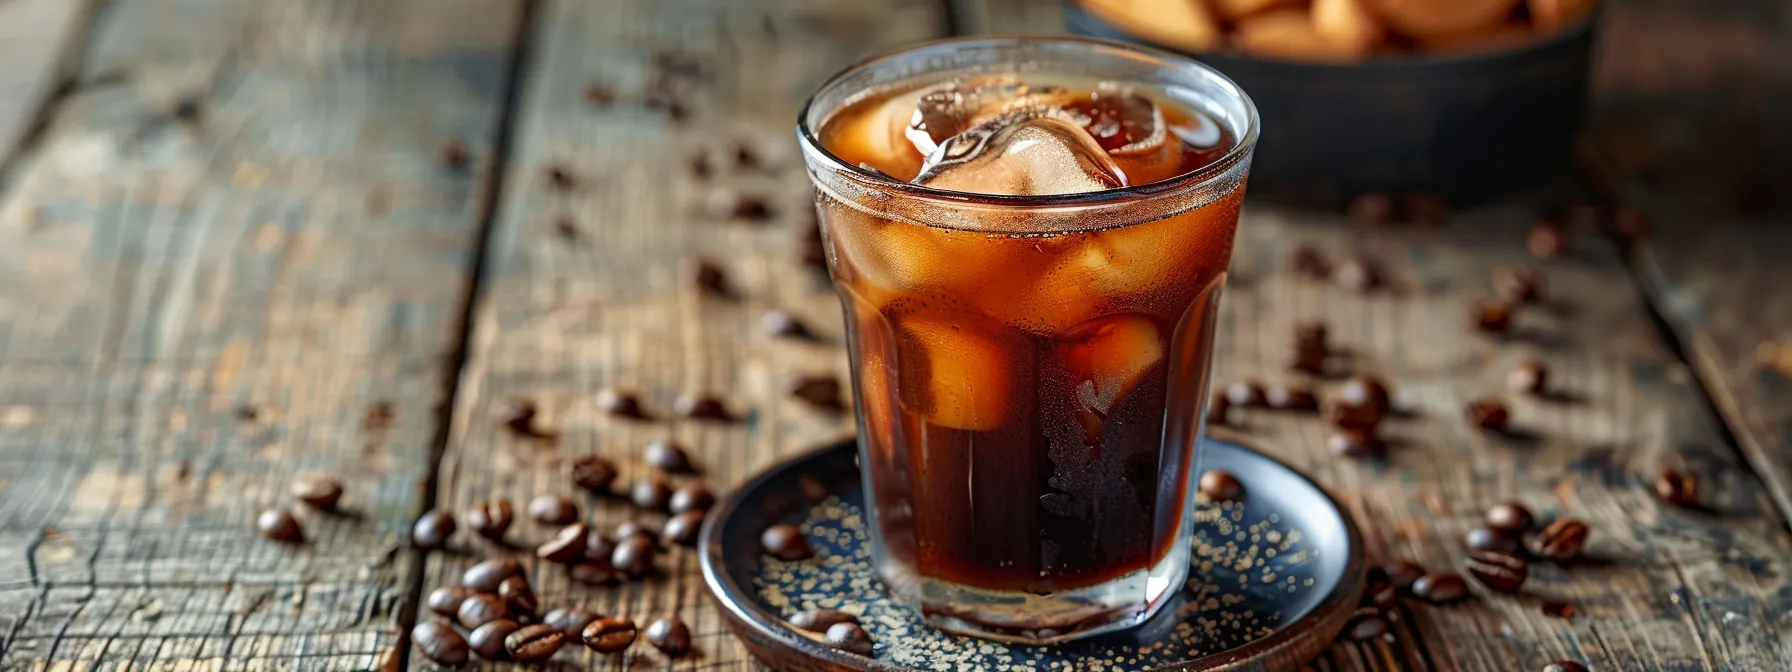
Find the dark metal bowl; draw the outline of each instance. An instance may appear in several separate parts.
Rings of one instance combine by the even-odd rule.
[[[1223,72],[1250,94],[1262,117],[1262,130],[1250,179],[1250,192],[1283,200],[1329,205],[1368,190],[1421,190],[1441,194],[1458,204],[1484,200],[1549,178],[1566,165],[1574,135],[1583,118],[1591,53],[1598,16],[1597,12],[1572,27],[1514,48],[1447,57],[1395,56],[1346,64],[1273,61],[1232,54],[1182,52]],[[1149,44],[1124,32],[1065,0],[1066,23],[1070,33]]]

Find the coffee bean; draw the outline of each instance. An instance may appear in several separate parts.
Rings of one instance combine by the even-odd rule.
[[[785,311],[773,309],[761,315],[761,326],[770,335],[800,339],[810,339],[813,335],[805,323],[795,316]]]
[[[259,411],[255,406],[246,404],[237,407],[235,410],[235,416],[239,421],[248,422],[254,422],[259,416]]]
[[[571,579],[582,584],[593,585],[608,585],[618,582],[619,578],[608,557],[598,560],[590,559],[571,565],[568,571]]]
[[[1358,609],[1346,623],[1343,632],[1350,640],[1359,642],[1382,638],[1388,631],[1388,625],[1378,609],[1371,607]]]
[[[1684,508],[1698,508],[1700,504],[1697,479],[1695,475],[1665,466],[1659,473],[1654,485],[1656,493],[1665,502],[1671,505]]]
[[[1295,411],[1316,411],[1319,406],[1317,398],[1311,389],[1303,386],[1288,384],[1277,384],[1267,387],[1265,394],[1266,404],[1272,409]]]
[[[284,509],[266,509],[259,514],[256,521],[257,528],[265,538],[282,543],[295,544],[304,542],[304,533],[296,518]]]
[[[611,654],[626,650],[634,643],[637,633],[636,626],[633,621],[625,618],[606,617],[601,618],[587,626],[581,634],[582,641],[591,649],[600,653]]]
[[[651,525],[634,520],[626,520],[617,525],[612,535],[615,540],[619,541],[638,536],[653,542],[659,534]]]
[[[1198,483],[1199,493],[1210,501],[1217,502],[1238,500],[1244,493],[1244,488],[1241,482],[1229,472],[1215,469],[1204,472],[1200,477]]]
[[[744,193],[732,188],[718,186],[711,190],[705,201],[705,210],[709,216],[719,219],[734,219],[755,222],[760,222],[770,219],[773,214],[771,207],[762,197]]]
[[[616,547],[616,538],[608,533],[593,527],[587,534],[585,539],[584,556],[589,559],[602,559],[607,562]]]
[[[1585,665],[1576,661],[1568,660],[1560,660],[1549,664],[1544,667],[1542,672],[1590,672],[1589,668]]]
[[[1251,380],[1245,380],[1232,383],[1228,385],[1225,391],[1225,396],[1232,405],[1242,407],[1260,407],[1265,405],[1265,392],[1261,383]]]
[[[1378,566],[1371,566],[1365,573],[1365,590],[1359,601],[1359,606],[1373,606],[1383,609],[1392,608],[1396,603],[1399,590],[1387,573],[1385,568]]]
[[[600,618],[598,614],[582,608],[575,607],[554,609],[546,613],[542,619],[542,623],[554,627],[571,637],[580,637],[585,628]]]
[[[1570,561],[1580,557],[1590,530],[1584,522],[1571,518],[1564,518],[1551,523],[1532,539],[1529,547],[1532,553],[1538,557],[1558,561]]]
[[[1372,191],[1357,195],[1350,200],[1345,209],[1345,213],[1352,223],[1367,226],[1377,226],[1386,224],[1393,220],[1395,205],[1393,197],[1388,192]]]
[[[606,388],[598,392],[594,399],[595,403],[599,410],[614,416],[642,419],[646,417],[638,398],[633,392],[612,388]]]
[[[840,410],[844,408],[842,397],[842,387],[837,378],[830,375],[820,375],[801,378],[793,385],[791,393],[793,397],[800,399],[818,408],[832,410]]]
[[[546,524],[563,525],[571,523],[577,520],[579,516],[579,510],[576,502],[571,498],[564,495],[543,495],[531,500],[528,506],[529,515],[537,521]]]
[[[789,623],[794,627],[811,632],[824,633],[835,624],[842,623],[858,623],[858,617],[846,612],[830,609],[812,609],[799,612],[790,616]]]
[[[1352,257],[1339,264],[1333,271],[1333,280],[1340,286],[1351,291],[1362,292],[1374,289],[1380,284],[1380,275],[1375,265],[1366,258],[1358,257]]]
[[[369,408],[363,420],[364,429],[375,430],[387,428],[395,421],[396,413],[394,405],[389,401],[375,401]]]
[[[1544,364],[1538,361],[1531,360],[1523,362],[1509,372],[1507,378],[1507,386],[1510,391],[1517,393],[1540,394],[1546,391],[1548,371]]]
[[[664,545],[675,545],[689,547],[695,547],[706,511],[700,509],[683,512],[671,517],[666,524],[661,538]]]
[[[1328,437],[1327,442],[1328,449],[1334,454],[1345,457],[1362,458],[1380,456],[1383,451],[1383,444],[1372,429],[1354,428],[1340,428]]]
[[[611,556],[611,565],[615,570],[632,578],[638,578],[652,572],[657,551],[654,540],[645,536],[632,536],[619,541]]]
[[[1297,342],[1293,344],[1287,362],[1287,367],[1292,370],[1316,376],[1323,375],[1328,354],[1324,346]]]
[[[692,393],[685,393],[675,399],[673,409],[676,414],[682,417],[722,421],[730,421],[734,419],[720,400],[708,394]]]
[[[1413,584],[1428,573],[1421,565],[1404,560],[1395,560],[1382,565],[1383,569],[1389,578],[1390,583],[1400,592],[1410,594]]]
[[[412,542],[418,549],[438,549],[444,547],[456,531],[457,524],[453,516],[443,511],[429,511],[424,514],[414,523],[411,533]]]
[[[505,499],[488,499],[478,501],[464,515],[468,524],[474,532],[487,539],[500,540],[513,522],[514,514],[511,504]]]
[[[737,167],[745,169],[749,169],[758,167],[762,164],[756,152],[750,145],[743,143],[736,144],[735,151],[735,162]]]
[[[462,601],[457,611],[457,621],[464,627],[470,629],[477,628],[498,619],[509,618],[510,612],[505,600],[497,595],[481,593],[469,597]]]
[[[701,292],[714,297],[727,298],[733,296],[733,290],[726,273],[718,263],[709,259],[697,259],[693,264],[691,273],[693,281]]]
[[[500,423],[516,434],[532,437],[540,435],[534,423],[538,413],[538,408],[534,400],[523,398],[514,398],[505,402],[497,412],[497,417]]]
[[[427,606],[433,612],[446,617],[453,618],[457,615],[460,604],[468,597],[476,593],[472,589],[459,586],[442,586],[433,590],[427,597]]]
[[[1465,416],[1470,424],[1485,430],[1500,432],[1506,429],[1509,422],[1509,412],[1505,404],[1497,399],[1484,399],[1472,400],[1465,409]]]
[[[1528,531],[1534,524],[1534,518],[1532,514],[1522,503],[1515,501],[1509,501],[1494,506],[1486,511],[1485,520],[1487,526],[1495,530],[1511,535],[1517,535]]]
[[[508,619],[498,619],[487,623],[474,629],[467,637],[467,641],[473,651],[487,661],[508,661],[511,656],[505,645],[506,638],[523,627],[515,621]]]
[[[1544,615],[1564,619],[1571,619],[1575,613],[1575,608],[1573,604],[1567,602],[1555,601],[1546,601],[1541,605],[1541,610]]]
[[[571,479],[574,485],[595,496],[607,496],[618,473],[616,466],[610,459],[594,454],[586,454],[573,459],[570,465]]]
[[[414,647],[431,661],[441,665],[450,666],[465,664],[469,660],[470,654],[467,641],[451,627],[443,623],[431,621],[417,624],[411,631],[411,637]]]
[[[1542,298],[1543,283],[1540,277],[1531,269],[1523,267],[1503,267],[1495,270],[1491,278],[1491,285],[1495,295],[1504,300],[1514,303],[1534,303]]]
[[[469,161],[469,154],[464,144],[460,140],[450,139],[442,143],[438,149],[438,159],[443,165],[453,169],[465,168]]]
[[[1205,412],[1205,422],[1210,425],[1227,425],[1230,406],[1230,402],[1224,394],[1214,394],[1210,399]]]
[[[874,649],[874,642],[857,622],[839,622],[826,629],[825,638],[830,647],[862,656],[870,656]]]
[[[344,489],[339,479],[325,474],[306,474],[294,480],[289,489],[291,495],[295,498],[316,510],[327,512],[335,511],[343,494]]]
[[[613,104],[616,99],[616,94],[613,88],[603,84],[591,84],[586,87],[583,93],[583,97],[586,103],[595,107],[606,107]]]
[[[639,508],[656,511],[662,511],[666,509],[671,493],[669,486],[663,481],[652,479],[641,479],[634,482],[630,490],[630,501]]]
[[[1520,589],[1528,576],[1528,563],[1513,552],[1504,552],[1488,550],[1471,551],[1465,565],[1469,573],[1482,583],[1492,590],[1503,593],[1515,593]]]
[[[1495,335],[1503,335],[1508,333],[1512,330],[1514,314],[1512,304],[1502,300],[1482,300],[1473,305],[1470,313],[1472,325],[1478,330],[1485,333]]]
[[[513,632],[504,639],[505,647],[517,661],[526,663],[545,661],[557,653],[565,642],[567,635],[558,629],[545,624],[537,624],[524,627]]]
[[[672,493],[668,503],[669,511],[674,514],[679,514],[687,512],[707,510],[715,504],[716,498],[710,490],[701,484],[695,483],[682,485]]]
[[[510,613],[526,616],[533,615],[539,607],[539,601],[532,588],[526,576],[519,574],[505,579],[499,586],[498,595],[505,600]]]
[[[670,473],[688,473],[693,471],[692,463],[685,449],[678,443],[663,439],[647,444],[644,453],[644,460],[650,465]]]
[[[649,624],[645,632],[646,637],[650,644],[670,657],[677,658],[689,652],[691,645],[691,634],[686,624],[676,617],[656,619]]]
[[[545,561],[558,564],[571,564],[583,559],[587,544],[589,526],[583,523],[575,523],[561,529],[548,541],[537,548],[536,553],[539,558]]]
[[[507,557],[498,557],[486,560],[474,565],[463,572],[461,579],[462,586],[481,593],[495,593],[502,582],[509,577],[522,573],[523,568],[517,561]]]
[[[1552,222],[1542,222],[1530,229],[1525,238],[1525,248],[1534,256],[1541,259],[1547,259],[1559,256],[1565,251],[1567,243],[1566,234],[1562,227]]]
[[[1449,211],[1449,203],[1439,195],[1422,192],[1408,192],[1403,198],[1406,220],[1416,225],[1433,227],[1442,225],[1447,218]]]
[[[769,527],[762,533],[760,540],[764,553],[786,561],[799,561],[811,558],[813,553],[803,533],[796,526],[788,524],[776,524]]]
[[[1434,572],[1421,577],[1412,584],[1412,592],[1415,597],[1436,604],[1447,604],[1462,601],[1470,595],[1465,581],[1459,574],[1443,572]]]
[[[1383,380],[1371,375],[1364,374],[1355,376],[1345,382],[1340,391],[1340,397],[1345,404],[1366,406],[1384,415],[1391,410],[1391,393]]]
[[[1290,271],[1297,277],[1309,280],[1320,280],[1325,278],[1330,274],[1327,264],[1323,257],[1315,248],[1303,244],[1291,253],[1287,264]]]
[[[1297,346],[1315,348],[1322,352],[1329,350],[1328,339],[1328,328],[1323,322],[1313,321],[1307,321],[1295,324],[1292,333],[1293,343]]]
[[[713,175],[714,169],[709,157],[705,154],[700,152],[691,156],[687,162],[688,169],[693,178],[700,180],[707,180]]]
[[[1486,527],[1477,527],[1470,530],[1465,538],[1465,545],[1472,550],[1486,550],[1511,553],[1519,552],[1522,548],[1522,541],[1519,536]]]
[[[575,187],[577,181],[570,171],[563,166],[553,165],[547,167],[544,172],[545,177],[549,185],[556,190],[566,191]]]
[[[1374,430],[1384,418],[1385,412],[1378,407],[1367,404],[1354,404],[1342,399],[1333,399],[1326,404],[1323,416],[1326,421],[1337,427],[1347,429]]]

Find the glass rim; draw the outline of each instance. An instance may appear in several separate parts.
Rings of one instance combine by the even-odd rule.
[[[828,78],[805,100],[798,113],[797,133],[804,154],[819,160],[821,167],[869,188],[924,200],[963,206],[997,206],[1007,209],[1056,209],[1068,206],[1104,205],[1181,193],[1201,187],[1223,176],[1251,154],[1259,136],[1260,117],[1252,99],[1237,83],[1211,66],[1173,52],[1110,39],[1068,35],[954,36],[920,42],[876,53],[856,61]],[[1245,125],[1233,146],[1220,158],[1202,168],[1156,182],[1081,193],[1046,195],[1000,195],[940,189],[897,180],[883,173],[847,163],[824,147],[810,119],[821,97],[846,79],[902,56],[946,47],[1018,45],[1027,42],[1055,42],[1118,50],[1153,59],[1166,66],[1196,71],[1216,79],[1244,107]]]

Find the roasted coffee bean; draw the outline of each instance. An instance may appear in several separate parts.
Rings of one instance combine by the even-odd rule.
[[[1332,399],[1326,404],[1323,415],[1325,420],[1336,427],[1349,429],[1372,430],[1383,420],[1386,413],[1377,406],[1351,403],[1343,399]]]
[[[745,169],[758,168],[761,164],[758,154],[751,146],[743,142],[739,143],[735,146],[735,162],[737,167]]]
[[[1392,221],[1395,211],[1395,200],[1388,192],[1372,191],[1360,194],[1352,198],[1346,206],[1345,213],[1352,223],[1367,226],[1377,226],[1386,224]]]
[[[580,231],[574,220],[569,216],[562,215],[553,220],[553,226],[555,234],[561,239],[565,241],[570,241],[577,240],[580,236]]]
[[[1536,557],[1559,561],[1573,560],[1580,557],[1590,530],[1584,522],[1571,518],[1563,518],[1550,524],[1531,540],[1530,549]]]
[[[674,473],[688,473],[693,471],[692,463],[685,449],[679,444],[670,440],[661,439],[648,444],[644,452],[644,460],[650,465],[667,472]]]
[[[296,478],[289,488],[290,495],[316,510],[327,512],[335,511],[344,492],[342,484],[338,478],[325,474],[307,474]]]
[[[1485,550],[1512,553],[1522,551],[1522,539],[1517,535],[1504,532],[1487,527],[1477,527],[1470,530],[1465,539],[1466,546],[1472,550]]]
[[[254,406],[245,404],[237,407],[235,410],[235,415],[238,420],[245,422],[254,422],[259,416],[259,410]]]
[[[1334,454],[1346,457],[1359,458],[1380,456],[1383,451],[1383,445],[1373,429],[1353,428],[1340,428],[1328,437],[1327,442],[1328,449]]]
[[[1244,488],[1241,482],[1230,472],[1215,469],[1204,472],[1200,477],[1198,483],[1199,493],[1210,501],[1217,502],[1238,500],[1244,493]]]
[[[1228,385],[1225,391],[1225,396],[1233,406],[1246,407],[1260,407],[1265,405],[1265,391],[1261,383],[1251,380],[1245,380],[1232,383]]]
[[[1314,248],[1306,245],[1302,245],[1294,250],[1290,255],[1288,262],[1289,270],[1298,277],[1310,280],[1323,280],[1329,275],[1329,270],[1323,256]]]
[[[556,628],[571,637],[580,637],[585,628],[600,618],[598,614],[582,608],[575,607],[554,609],[546,613],[542,619],[542,623]]]
[[[630,489],[630,500],[635,506],[645,509],[656,511],[662,511],[666,509],[671,495],[671,490],[665,482],[654,479],[641,479],[634,482]]]
[[[1552,222],[1542,222],[1530,229],[1525,238],[1525,248],[1534,256],[1541,259],[1548,259],[1558,257],[1565,251],[1567,243],[1565,231],[1561,226]]]
[[[830,647],[862,656],[870,656],[874,648],[874,642],[857,622],[839,622],[826,629],[825,638]]]
[[[274,541],[290,544],[296,544],[304,541],[304,534],[300,525],[294,516],[285,510],[276,508],[262,511],[256,519],[256,526],[263,537]]]
[[[579,516],[579,510],[576,502],[571,498],[564,495],[543,495],[535,498],[528,504],[528,514],[537,521],[546,524],[563,525],[571,523],[577,520]]]
[[[436,549],[444,547],[457,529],[457,524],[453,516],[443,511],[429,511],[422,515],[414,524],[411,531],[411,540],[416,547],[424,549]]]
[[[1210,399],[1205,412],[1205,420],[1208,425],[1224,425],[1228,423],[1228,417],[1231,404],[1224,394],[1214,394]]]
[[[764,553],[786,561],[799,561],[811,558],[813,553],[803,533],[796,526],[788,524],[776,524],[769,527],[762,533],[760,540]]]
[[[638,398],[633,392],[612,388],[606,388],[597,393],[594,400],[598,409],[610,415],[624,417],[640,419],[646,417]]]
[[[1671,505],[1684,508],[1699,508],[1698,485],[1696,475],[1665,466],[1659,473],[1654,485],[1656,493],[1665,502]]]
[[[600,653],[609,654],[617,653],[628,649],[635,641],[637,634],[636,626],[633,621],[625,618],[607,617],[601,618],[587,626],[581,634],[582,641],[591,649]]]
[[[583,559],[587,546],[587,537],[591,528],[583,523],[575,523],[561,529],[548,541],[537,548],[536,554],[542,560],[558,564],[571,564]]]
[[[844,408],[842,397],[842,387],[837,378],[831,375],[802,377],[793,386],[791,392],[792,396],[818,408],[833,410],[839,410]]]
[[[396,411],[394,405],[389,401],[375,401],[369,408],[363,420],[363,427],[370,430],[377,430],[389,427],[396,420]]]
[[[498,595],[505,600],[510,612],[517,615],[528,616],[533,615],[539,607],[539,601],[525,575],[520,574],[505,579],[499,586]]]
[[[463,600],[457,611],[457,621],[465,628],[474,629],[496,620],[510,618],[510,611],[505,600],[495,594],[481,593],[469,597]]]
[[[679,514],[692,511],[700,511],[709,509],[715,504],[716,498],[708,488],[698,483],[688,483],[674,490],[668,502],[669,511],[674,514]]]
[[[1372,607],[1358,608],[1347,622],[1343,631],[1344,635],[1353,641],[1366,641],[1381,638],[1388,632],[1388,625],[1378,609]]]
[[[498,557],[486,560],[474,565],[463,572],[461,580],[462,586],[481,593],[495,593],[502,582],[509,577],[522,573],[522,566],[517,561],[507,557]]]
[[[1589,668],[1585,665],[1579,662],[1570,660],[1561,660],[1548,664],[1543,668],[1543,672],[1590,672]]]
[[[582,584],[593,585],[605,585],[617,583],[620,579],[607,556],[601,560],[594,560],[590,559],[571,565],[568,571],[571,579]]]
[[[456,169],[465,167],[469,161],[469,155],[464,143],[458,140],[450,139],[442,143],[438,149],[438,160],[445,166]]]
[[[1470,316],[1472,325],[1478,330],[1487,334],[1502,335],[1509,333],[1512,329],[1514,313],[1512,304],[1502,300],[1484,300],[1475,303],[1471,308]]]
[[[575,458],[571,464],[571,478],[574,485],[596,496],[605,496],[610,494],[610,489],[618,474],[617,468],[611,460],[595,454],[586,454]]]
[[[804,339],[812,338],[813,334],[804,322],[795,316],[785,311],[773,309],[761,315],[761,325],[764,330],[771,335],[791,338]]]
[[[615,549],[617,539],[609,533],[593,527],[586,536],[585,541],[584,554],[587,559],[603,559],[607,561]]]
[[[1291,346],[1290,354],[1287,361],[1287,367],[1292,370],[1316,376],[1324,374],[1328,351],[1322,346],[1300,343],[1296,343]]]
[[[652,541],[658,536],[658,532],[650,525],[634,520],[627,520],[618,524],[614,530],[612,536],[615,540],[619,541],[638,536]]]
[[[617,97],[613,88],[603,84],[591,84],[586,87],[583,93],[583,97],[586,103],[595,107],[606,107],[614,103]]]
[[[1270,385],[1266,390],[1265,397],[1266,404],[1272,409],[1295,411],[1316,411],[1319,406],[1317,398],[1312,390],[1303,386],[1288,384]]]
[[[577,180],[567,168],[557,165],[553,165],[545,168],[544,175],[549,185],[556,190],[564,191],[569,190],[577,186]]]
[[[487,539],[498,540],[502,538],[513,522],[514,516],[513,508],[507,499],[481,499],[463,514],[468,524],[474,532]]]
[[[1532,360],[1523,362],[1509,372],[1507,378],[1507,386],[1510,391],[1517,393],[1540,394],[1546,390],[1548,370],[1542,362]]]
[[[644,536],[632,536],[619,541],[611,556],[611,564],[615,571],[632,578],[638,578],[652,572],[657,552],[655,542],[652,538]]]
[[[692,176],[699,180],[707,180],[713,175],[714,169],[711,161],[707,154],[700,152],[691,156],[688,161],[687,165]]]
[[[673,409],[676,414],[682,417],[723,421],[730,421],[734,418],[727,410],[722,401],[711,395],[696,393],[685,393],[675,399]]]
[[[1507,427],[1510,419],[1508,409],[1504,403],[1495,399],[1478,399],[1470,402],[1465,410],[1465,416],[1470,424],[1489,431],[1504,431]]]
[[[506,638],[523,627],[515,621],[508,619],[497,619],[473,629],[467,637],[467,641],[473,651],[487,661],[505,661],[511,658],[510,654],[505,645]]]
[[[824,633],[835,624],[842,623],[858,623],[858,617],[846,612],[830,609],[812,609],[799,612],[790,616],[789,623],[794,627],[811,632]]]
[[[527,663],[545,661],[555,655],[562,647],[567,637],[565,633],[554,627],[544,624],[536,624],[523,627],[509,634],[504,640],[505,647],[517,661]]]
[[[1423,192],[1408,192],[1402,197],[1407,221],[1416,225],[1433,227],[1442,225],[1449,215],[1449,204],[1442,196]]]
[[[416,649],[432,662],[447,666],[455,666],[464,664],[469,661],[470,653],[469,646],[466,640],[450,626],[439,622],[429,621],[414,626],[411,632],[411,640]]]
[[[1421,577],[1412,584],[1412,592],[1415,597],[1436,604],[1447,604],[1462,601],[1470,595],[1465,581],[1459,574],[1443,572],[1434,572]]]
[[[671,517],[666,524],[662,533],[661,540],[662,545],[670,546],[674,545],[692,547],[696,545],[701,527],[706,511],[701,509],[682,512]]]
[[[1544,615],[1564,619],[1571,619],[1575,613],[1575,608],[1572,603],[1557,601],[1546,601],[1541,605],[1541,610]]]
[[[1395,560],[1382,565],[1390,581],[1399,592],[1410,594],[1413,584],[1428,573],[1425,568],[1415,563],[1403,560]]]
[[[1391,394],[1384,381],[1374,376],[1365,374],[1354,376],[1343,385],[1340,391],[1340,398],[1345,404],[1367,406],[1384,415],[1391,410]]]
[[[1485,517],[1486,525],[1490,528],[1511,535],[1517,535],[1528,531],[1534,524],[1534,518],[1531,512],[1522,503],[1515,501],[1509,501],[1494,506],[1487,510]]]
[[[1315,348],[1323,352],[1329,350],[1328,337],[1328,327],[1322,322],[1314,321],[1300,322],[1294,326],[1292,334],[1293,342],[1296,346]]]
[[[1513,303],[1534,303],[1542,298],[1543,283],[1540,277],[1531,269],[1523,267],[1502,267],[1494,271],[1491,280],[1491,286],[1497,297]]]
[[[472,589],[459,586],[442,586],[433,590],[427,597],[427,606],[433,612],[446,617],[453,618],[457,616],[459,605],[468,597],[476,593]]]
[[[1505,552],[1488,550],[1471,551],[1465,565],[1471,575],[1492,590],[1503,593],[1515,593],[1520,589],[1528,576],[1529,570],[1528,563],[1513,552]]]
[[[726,273],[720,265],[712,260],[706,259],[698,259],[693,264],[691,273],[693,281],[702,293],[715,297],[728,298],[734,294]]]
[[[499,422],[513,432],[524,436],[537,436],[541,434],[534,424],[538,414],[538,406],[533,400],[525,398],[514,398],[505,402],[497,411],[497,418]]]
[[[773,213],[769,204],[761,197],[745,193],[729,187],[717,186],[710,191],[705,201],[705,212],[711,217],[719,219],[733,219],[757,222],[770,219]]]
[[[1339,286],[1352,291],[1362,292],[1374,289],[1380,284],[1380,275],[1375,265],[1366,258],[1358,257],[1352,257],[1340,263],[1333,271],[1333,279]]]
[[[689,652],[691,645],[691,634],[687,625],[676,617],[656,619],[646,627],[645,635],[650,644],[668,656],[675,658],[683,656]]]

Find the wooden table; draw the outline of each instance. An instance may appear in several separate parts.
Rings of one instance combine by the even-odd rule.
[[[1055,0],[110,0],[0,0],[0,168],[0,669],[391,669],[428,667],[406,642],[422,594],[457,575],[476,555],[411,550],[405,531],[422,510],[463,510],[478,498],[568,492],[567,459],[594,451],[622,459],[624,478],[646,473],[639,447],[662,435],[686,442],[716,484],[734,484],[775,461],[851,431],[845,416],[813,410],[786,394],[798,375],[844,371],[836,298],[797,260],[810,190],[789,134],[796,104],[826,75],[867,52],[953,32],[1052,32],[1060,27]],[[1509,499],[1592,522],[1591,564],[1538,567],[1524,594],[1443,607],[1406,603],[1389,640],[1336,645],[1313,667],[1323,670],[1534,670],[1559,657],[1585,660],[1597,670],[1791,670],[1792,365],[1792,231],[1787,226],[1792,4],[1738,0],[1612,0],[1583,169],[1589,189],[1653,213],[1657,237],[1636,247],[1575,229],[1566,257],[1537,263],[1522,250],[1534,198],[1459,214],[1441,230],[1347,228],[1336,216],[1251,204],[1244,215],[1218,355],[1220,379],[1281,380],[1288,327],[1298,319],[1325,319],[1355,369],[1387,375],[1411,416],[1392,423],[1395,451],[1381,464],[1331,457],[1321,422],[1246,411],[1231,432],[1310,473],[1348,503],[1378,556],[1459,568],[1463,536],[1488,505]],[[626,659],[562,653],[568,663],[689,670],[753,667],[708,603],[689,556],[666,579],[614,589],[570,585],[560,570],[535,573],[547,600],[642,617],[677,612],[694,627],[699,655],[673,664],[642,644]],[[1549,303],[1523,312],[1517,338],[1476,338],[1464,324],[1493,267],[1531,262],[1546,274]],[[1461,419],[1467,399],[1503,393],[1503,372],[1529,355],[1547,360],[1568,401],[1511,400],[1523,440],[1489,439]],[[255,512],[289,502],[288,482],[306,471],[343,475],[352,518],[303,514],[309,543],[289,548],[257,537]],[[1369,254],[1385,266],[1390,290],[1363,295],[1292,279],[1283,261],[1296,244]],[[596,411],[591,395],[604,386],[634,387],[660,417],[685,391],[721,394],[745,422],[622,421]],[[1663,505],[1650,485],[1662,465],[1697,471],[1713,510],[1693,512]],[[548,445],[503,431],[494,408],[514,397],[533,398],[559,441]],[[704,203],[722,188],[763,198],[773,213],[765,223],[716,216]],[[776,339],[757,327],[761,312],[788,309],[816,326],[817,344]],[[699,256],[718,261],[738,291],[732,301],[703,296],[686,269]],[[1544,616],[1545,599],[1573,603],[1572,620]],[[613,502],[596,508],[597,520],[618,521],[628,512]],[[517,537],[538,542],[548,531],[522,522]],[[447,143],[465,148],[465,166],[444,158]]]

